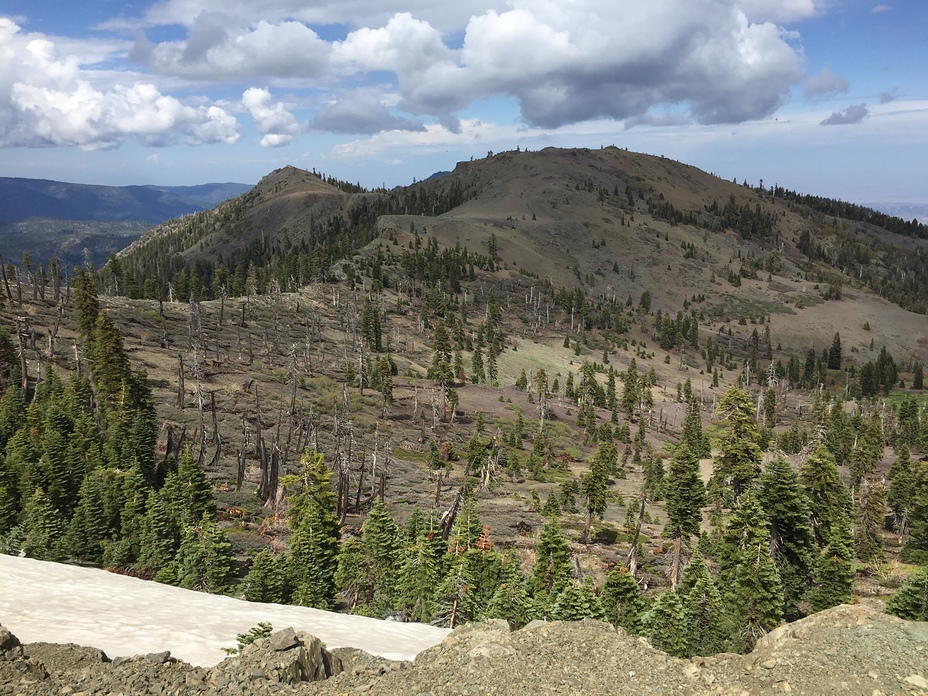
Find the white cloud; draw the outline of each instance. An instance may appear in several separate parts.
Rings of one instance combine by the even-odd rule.
[[[574,0],[571,4],[549,0],[509,0],[507,9],[485,7],[462,24],[463,46],[455,49],[436,25],[409,12],[396,12],[380,26],[363,26],[349,33],[344,40],[328,42],[296,17],[335,17],[347,12],[346,7],[372,9],[367,0],[306,8],[287,0],[266,0],[255,5],[233,0],[220,5],[212,0],[181,3],[172,0],[153,7],[148,20],[183,22],[189,29],[185,40],[151,44],[141,37],[131,55],[160,74],[199,80],[232,81],[257,77],[325,89],[346,78],[396,89],[400,97],[396,107],[412,115],[428,115],[443,122],[475,101],[501,95],[517,99],[525,122],[549,128],[595,118],[642,119],[652,108],[685,105],[690,119],[702,123],[726,123],[761,118],[775,111],[786,99],[792,86],[802,80],[801,51],[790,44],[792,36],[775,24],[754,19],[785,21],[812,16],[823,10],[823,0],[688,0],[657,0],[625,6],[618,12],[612,0]],[[436,17],[437,2],[413,2],[414,9]],[[318,125],[330,121],[325,110],[317,116]],[[248,23],[260,13],[275,19]],[[342,98],[339,108],[352,109]]]
[[[160,146],[178,143],[196,144],[221,142],[232,143],[238,138],[237,121],[219,106],[185,104],[175,97],[162,94],[154,85],[140,81],[128,84],[115,83],[103,89],[94,84],[95,72],[82,68],[84,59],[79,55],[63,53],[54,41],[43,35],[22,33],[20,26],[0,17],[0,57],[7,68],[0,75],[0,147],[79,146],[88,149],[102,149],[116,147],[129,138],[136,138],[147,145]]]
[[[130,55],[132,59],[148,66],[157,73],[199,80],[230,81],[255,77],[298,78],[320,77],[326,73],[328,46],[312,29],[299,22],[289,21],[275,24],[262,20],[251,27],[239,28],[225,15],[218,13],[203,13],[191,23],[186,41],[173,41],[151,44],[144,36],[140,36]]]
[[[739,4],[750,21],[763,22],[790,23],[818,16],[824,13],[836,0],[742,0]]]
[[[406,130],[421,131],[425,128],[421,121],[415,119],[399,117],[391,113],[381,97],[371,90],[357,90],[350,92],[341,92],[318,107],[312,125],[316,130],[348,134],[369,134],[391,130]]]
[[[808,99],[815,100],[834,95],[848,92],[849,88],[848,80],[842,76],[835,74],[827,66],[818,73],[807,77],[804,83],[804,96]]]
[[[892,6],[884,4],[879,4],[874,7],[871,11],[873,14],[877,14],[887,12],[893,10]]]
[[[257,128],[263,135],[260,145],[264,147],[278,147],[289,144],[300,131],[301,127],[296,118],[288,111],[282,102],[271,103],[271,96],[269,90],[262,88],[250,88],[242,95],[242,104],[251,116]]]
[[[869,110],[865,103],[850,106],[843,111],[837,111],[833,113],[827,118],[821,121],[821,125],[843,125],[861,123],[869,114]]]

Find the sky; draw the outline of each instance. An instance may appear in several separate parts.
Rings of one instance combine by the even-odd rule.
[[[4,0],[0,7],[0,175],[113,185],[137,184],[188,185],[218,181],[254,183],[274,169],[290,164],[372,187],[404,185],[492,151],[613,145],[683,161],[720,176],[869,204],[877,202],[928,204],[928,3],[918,0],[674,0],[336,0],[87,0]]]

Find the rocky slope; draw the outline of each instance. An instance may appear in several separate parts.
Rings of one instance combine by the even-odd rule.
[[[65,694],[251,694],[284,693],[334,695],[367,693],[387,695],[426,694],[688,694],[755,695],[785,693],[817,695],[928,695],[928,624],[898,620],[861,606],[841,606],[779,628],[763,639],[749,656],[724,655],[688,660],[675,659],[653,649],[646,641],[596,621],[536,623],[512,633],[502,621],[464,625],[448,635],[442,643],[419,654],[414,663],[392,662],[351,649],[326,650],[311,635],[285,630],[257,642],[211,669],[192,667],[163,653],[109,660],[100,650],[43,643],[20,645],[14,636],[0,627],[0,694],[60,695]]]

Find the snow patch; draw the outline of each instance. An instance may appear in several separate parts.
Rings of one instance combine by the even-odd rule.
[[[0,554],[0,622],[23,642],[73,643],[102,649],[109,657],[171,650],[172,655],[196,666],[213,666],[226,657],[222,647],[235,647],[237,635],[265,620],[277,630],[289,627],[311,633],[321,639],[327,648],[354,647],[389,659],[410,660],[423,650],[440,643],[449,630],[421,624],[390,622],[302,607],[258,603],[182,589],[104,571]]]

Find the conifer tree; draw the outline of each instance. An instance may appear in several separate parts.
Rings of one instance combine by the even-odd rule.
[[[177,583],[181,587],[203,591],[214,594],[224,594],[232,588],[236,570],[234,556],[231,544],[222,529],[210,518],[209,514],[204,514],[199,523],[188,527],[184,530],[181,545],[176,557]]]
[[[674,539],[674,554],[670,580],[672,588],[676,588],[679,577],[683,541],[688,541],[690,536],[699,534],[702,517],[701,509],[706,503],[705,489],[699,474],[699,459],[695,452],[686,443],[681,443],[674,451],[665,485],[666,510],[668,521],[662,535]]]
[[[816,612],[841,604],[848,603],[852,600],[851,588],[855,578],[854,559],[849,530],[840,533],[836,530],[831,533],[827,546],[821,551],[816,563],[813,580],[813,586],[808,595],[812,610]]]
[[[215,503],[213,497],[212,488],[191,447],[187,444],[180,456],[176,473],[169,474],[164,490],[169,499],[172,510],[180,527],[189,526],[198,522],[204,515],[211,516],[215,513]]]
[[[396,524],[383,502],[376,499],[362,529],[362,539],[361,543],[366,564],[360,570],[364,570],[364,575],[353,579],[359,598],[359,605],[369,606],[363,613],[382,618],[395,604],[396,574],[402,559],[401,554],[400,534]],[[340,588],[345,589],[346,585],[340,583]]]
[[[165,501],[159,492],[151,491],[148,496],[145,513],[139,524],[139,542],[138,567],[144,571],[155,573],[167,565],[175,556],[180,544],[180,530]]]
[[[817,545],[821,550],[828,545],[835,533],[843,535],[845,544],[848,540],[845,535],[850,526],[851,500],[850,495],[840,478],[835,458],[823,444],[817,443],[811,450],[800,471],[800,479],[810,504],[812,532]]]
[[[607,508],[607,486],[609,473],[615,468],[617,457],[617,449],[613,440],[609,439],[600,443],[591,460],[589,471],[582,475],[580,479],[580,488],[585,500],[586,519],[583,531],[580,538],[581,543],[587,543],[591,526],[594,516],[601,520]]]
[[[863,486],[859,489],[855,522],[854,527],[854,554],[863,561],[879,561],[883,560],[882,537],[882,531],[885,525],[886,511],[886,491],[878,481],[865,481]]]
[[[647,603],[641,593],[635,578],[623,568],[615,568],[607,574],[600,596],[600,600],[604,610],[606,619],[616,627],[621,627],[630,633],[636,634],[642,632],[641,619],[647,607]]]
[[[450,628],[475,619],[483,608],[479,606],[475,590],[478,580],[472,573],[474,568],[472,564],[465,562],[466,555],[473,552],[469,551],[460,555],[451,563],[448,571],[440,583],[435,593],[435,618],[433,623]]]
[[[653,647],[675,657],[684,657],[687,653],[687,645],[686,620],[683,604],[678,593],[673,590],[666,590],[657,598],[650,611],[650,621],[648,631]]]
[[[887,601],[886,612],[903,619],[915,621],[928,621],[928,567],[923,567],[907,579],[900,589]]]
[[[542,510],[542,514],[546,517],[551,517],[556,518],[560,516],[561,512],[560,504],[557,496],[553,490],[549,491],[549,492]]]
[[[724,651],[728,639],[729,623],[721,594],[701,556],[696,553],[684,572],[684,580],[678,589],[683,599],[685,633],[686,631],[687,656],[697,655],[702,656],[711,655]]]
[[[913,466],[912,489],[910,521],[910,535],[901,555],[903,561],[919,563],[924,565],[928,564],[928,462],[918,461]]]
[[[563,536],[557,520],[551,518],[544,525],[539,535],[535,550],[536,559],[531,573],[530,586],[537,610],[540,614],[547,615],[550,605],[570,579],[572,570],[570,545]]]
[[[583,583],[569,582],[557,596],[551,608],[551,618],[555,620],[568,621],[577,621],[587,618],[599,620],[605,620],[605,612],[595,592],[591,579],[587,578]]]
[[[247,601],[269,603],[284,603],[288,597],[286,583],[285,562],[277,557],[268,549],[264,549],[256,555],[248,572],[242,582],[242,595]]]
[[[810,586],[813,562],[817,554],[812,533],[808,500],[795,472],[785,457],[777,456],[767,463],[758,483],[757,497],[770,522],[771,551],[783,586],[783,611],[785,620],[794,620],[802,616],[800,605]]]
[[[353,613],[358,606],[362,607],[362,614],[373,595],[375,583],[373,569],[370,564],[362,541],[357,537],[351,536],[342,543],[338,553],[336,572],[334,578],[337,589],[344,599],[348,610]]]
[[[24,536],[22,550],[26,556],[40,560],[57,561],[63,558],[61,544],[65,529],[60,513],[56,510],[42,488],[36,488],[24,507],[22,525]]]
[[[434,612],[435,591],[438,580],[438,566],[425,534],[420,534],[417,539],[405,548],[397,582],[397,598],[396,609],[402,613],[405,620],[415,622],[426,623],[431,620]]]
[[[336,589],[334,577],[337,566],[337,555],[339,550],[340,526],[336,512],[336,495],[331,485],[331,473],[321,453],[307,453],[302,456],[301,470],[298,475],[284,477],[282,482],[285,488],[296,490],[290,498],[289,520],[293,533],[290,540],[289,581],[293,589],[292,601],[297,604],[323,609],[332,609],[335,603]]]
[[[80,336],[86,346],[91,342],[94,329],[100,309],[95,282],[93,276],[82,269],[79,269],[73,279],[72,284],[74,295],[74,305],[77,316],[77,325]]]
[[[491,619],[504,619],[509,623],[511,630],[518,630],[527,624],[531,619],[531,614],[530,610],[531,600],[525,588],[525,582],[516,560],[512,556],[503,558],[500,573],[500,583],[494,591],[484,614],[484,618]]]
[[[776,565],[770,555],[770,538],[769,523],[753,491],[748,490],[740,498],[737,506],[730,517],[722,540],[719,556],[720,585],[725,588],[724,598],[730,614],[734,619],[734,630],[736,637],[736,647],[749,652],[760,637],[781,623],[783,616],[782,585]]]
[[[699,402],[694,395],[691,395],[687,402],[687,411],[682,426],[680,438],[680,444],[688,446],[699,458],[708,457],[711,453],[709,444],[702,431],[701,418],[699,406]]]
[[[106,473],[99,470],[86,476],[80,488],[79,499],[64,539],[64,547],[70,555],[81,560],[97,564],[103,560],[103,543],[108,537],[110,532],[105,509],[103,477]]]
[[[904,534],[908,529],[911,514],[914,488],[914,468],[911,461],[908,447],[902,446],[897,452],[897,457],[891,466],[888,475],[890,483],[887,492],[887,502],[893,517],[893,527],[897,533]]]
[[[727,426],[719,447],[720,451],[715,460],[710,490],[713,496],[726,505],[732,505],[759,475],[762,456],[762,451],[758,444],[759,434],[755,419],[753,403],[750,395],[747,391],[736,386],[731,386],[719,401],[718,413]]]

